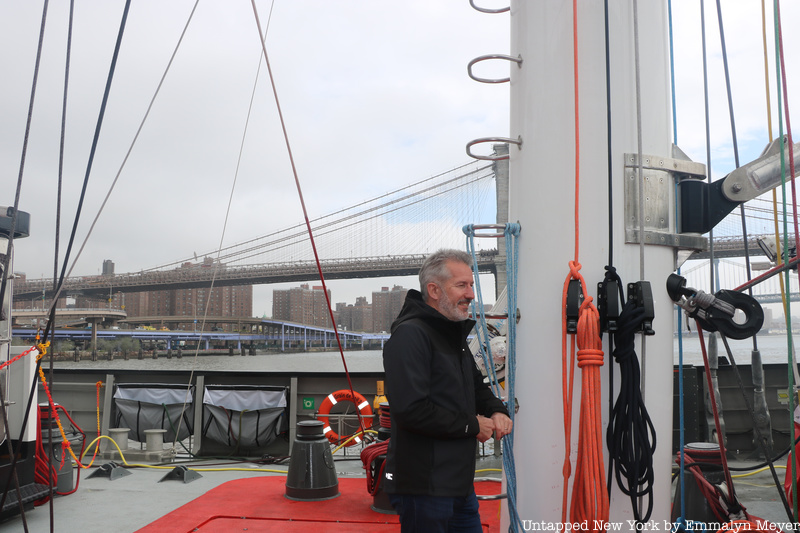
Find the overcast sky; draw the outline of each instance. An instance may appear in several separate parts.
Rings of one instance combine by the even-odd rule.
[[[467,0],[422,0],[388,1],[277,0],[272,13],[267,48],[309,214],[313,218],[466,163],[464,144],[473,138],[509,134],[508,86],[480,84],[468,79],[465,66],[476,55],[509,52],[509,15],[484,15],[472,9]],[[201,1],[150,116],[73,275],[98,274],[104,259],[114,260],[117,272],[138,271],[218,247],[261,51],[250,1]],[[80,244],[123,160],[192,9],[194,0],[137,0],[132,3],[78,233]],[[15,269],[33,278],[52,275],[55,200],[68,2],[51,2],[19,207],[31,214],[31,238],[17,241]],[[223,243],[232,244],[300,222],[302,217],[273,98],[262,66]],[[120,0],[76,0],[64,170],[62,254],[78,198],[124,2]],[[19,168],[42,9],[40,0],[0,4],[0,71],[3,75],[0,103],[0,170],[4,193],[0,205],[11,205]],[[742,162],[758,155],[766,142],[759,0],[723,2]],[[694,160],[705,161],[698,2],[675,2],[675,17],[679,144]],[[715,12],[708,11],[714,152],[721,169],[733,163],[719,49]],[[329,282],[334,302],[347,301],[394,283],[415,287],[414,278]],[[254,313],[271,315],[271,286],[256,287]],[[800,16],[797,2],[783,2],[785,28],[794,28]],[[789,31],[784,45],[788,53],[800,49],[796,32]],[[791,89],[798,82],[797,61],[787,58]],[[263,27],[268,21],[271,2],[257,2]]]

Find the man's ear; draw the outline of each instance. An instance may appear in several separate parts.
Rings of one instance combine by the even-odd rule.
[[[427,292],[429,299],[437,301],[441,298],[441,287],[437,283],[433,282],[429,282],[427,285]]]

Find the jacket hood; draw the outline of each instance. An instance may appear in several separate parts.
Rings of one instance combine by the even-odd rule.
[[[475,321],[470,319],[459,321],[453,321],[448,319],[438,311],[423,301],[420,291],[411,288],[407,293],[403,306],[397,318],[391,325],[391,333],[393,333],[399,325],[409,320],[420,318],[428,321],[437,328],[441,328],[447,330],[452,328],[460,331],[465,338],[475,325]]]

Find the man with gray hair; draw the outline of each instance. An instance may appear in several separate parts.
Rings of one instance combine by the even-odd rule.
[[[483,532],[474,488],[474,477],[477,443],[486,441],[494,434],[497,441],[511,432],[512,424],[504,405],[484,382],[467,345],[467,337],[476,322],[469,319],[469,306],[474,297],[470,255],[462,251],[443,249],[426,258],[419,273],[420,291],[410,290],[400,313],[391,328],[391,336],[382,351],[391,419],[391,436],[385,464],[383,487],[400,517],[402,533],[419,532]]]

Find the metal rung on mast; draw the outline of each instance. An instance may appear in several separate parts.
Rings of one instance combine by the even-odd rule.
[[[490,142],[497,142],[515,144],[521,149],[522,143],[522,139],[520,135],[517,139],[513,139],[504,137],[487,137],[475,139],[467,143],[466,147],[466,151],[469,156],[480,160],[499,161],[509,159],[510,156],[508,154],[501,156],[496,155],[494,156],[484,156],[471,153],[471,147],[475,145]]]
[[[472,7],[479,12],[493,14],[502,13],[510,11],[510,6],[502,8],[493,9],[480,7],[475,4],[473,0],[469,0]]]
[[[492,59],[500,59],[517,63],[517,67],[521,67],[523,61],[521,56],[515,57],[503,54],[487,54],[475,58],[468,63],[468,76],[477,82],[494,84],[499,83],[505,83],[510,81],[510,77],[499,79],[483,78],[475,76],[472,71],[472,66],[480,62]]]

